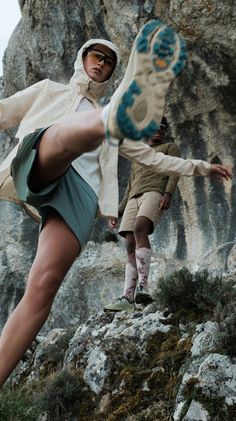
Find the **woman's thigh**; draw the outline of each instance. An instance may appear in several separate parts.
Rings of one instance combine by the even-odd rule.
[[[68,170],[72,161],[84,153],[92,151],[100,146],[104,133],[104,126],[101,119],[101,110],[94,110],[85,112],[75,112],[66,116],[57,123],[47,129],[43,134],[40,140],[35,161],[30,177],[30,181],[33,191],[39,191],[58,179]]]
[[[80,244],[78,240],[71,230],[60,215],[52,209],[49,213],[45,223],[41,232],[40,232],[36,256],[30,271],[29,277],[26,290],[26,294],[35,293],[35,288],[40,294],[40,291],[47,291],[49,297],[54,296],[60,286],[62,281],[76,258],[80,252]]]
[[[60,178],[61,176],[65,174],[69,167],[72,161],[76,156],[63,148],[58,141],[58,136],[57,135],[58,129],[57,124],[48,128],[44,132],[40,138],[38,142],[37,148],[37,152],[32,167],[30,174],[29,181],[29,185],[32,191],[37,192],[43,189]]]

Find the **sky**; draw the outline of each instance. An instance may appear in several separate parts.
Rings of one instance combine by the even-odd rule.
[[[14,29],[19,21],[21,17],[19,5],[17,0],[0,0],[0,76],[2,76],[2,60],[4,52],[7,47],[8,42],[11,35]]]

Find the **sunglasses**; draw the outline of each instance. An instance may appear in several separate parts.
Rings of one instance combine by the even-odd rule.
[[[88,51],[88,54],[90,57],[94,62],[95,63],[99,63],[102,61],[104,61],[104,64],[106,64],[110,67],[115,67],[115,63],[116,64],[114,59],[106,54],[96,49],[93,48]]]

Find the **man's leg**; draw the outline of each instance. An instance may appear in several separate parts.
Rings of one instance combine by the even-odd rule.
[[[122,231],[122,234],[126,239],[127,261],[125,271],[125,279],[122,297],[118,298],[112,303],[104,306],[104,311],[133,311],[137,308],[134,300],[134,296],[137,282],[137,277],[138,277],[137,273],[135,253],[135,240],[133,232],[129,231]]]
[[[135,246],[136,248],[134,234],[133,232],[126,232],[125,239],[126,238],[127,261],[126,265],[125,276],[125,280],[123,292],[123,296],[131,302],[135,301],[134,300],[134,296],[136,287],[138,273],[137,275],[136,261],[135,252]]]
[[[150,268],[151,254],[151,248],[149,239],[149,235],[153,232],[154,228],[161,218],[162,212],[160,209],[160,201],[162,197],[162,194],[156,191],[149,191],[144,193],[139,199],[139,210],[134,227],[134,231],[136,244],[136,262],[138,273],[138,285],[136,291],[136,303],[147,303],[153,301],[148,286],[148,280]]]
[[[112,303],[104,306],[104,311],[123,311],[121,310],[131,311],[135,310],[136,306],[134,300],[134,296],[137,280],[137,271],[136,266],[135,247],[136,247],[133,229],[134,224],[138,210],[137,204],[137,200],[133,198],[129,200],[125,208],[120,227],[119,234],[126,238],[127,261],[125,271],[125,281],[123,291],[123,296]]]
[[[149,218],[142,216],[138,216],[135,224],[134,231],[136,243],[136,263],[138,275],[138,286],[137,284],[135,299],[137,304],[150,304],[153,300],[148,287],[148,280],[150,268],[151,254],[151,248],[148,236],[153,230],[153,222]]]
[[[64,221],[56,212],[52,211],[49,215],[45,224],[39,236],[38,248],[34,262],[30,271],[27,285],[25,293],[22,299],[8,320],[2,332],[0,340],[0,388],[18,363],[34,339],[46,320],[48,316],[54,298],[60,286],[63,279],[80,251],[80,245],[77,239]]]
[[[125,281],[124,285],[123,296],[130,302],[134,302],[134,296],[138,277],[136,263],[136,258],[135,254],[136,244],[133,230],[137,215],[138,211],[138,203],[136,198],[131,198],[127,203],[123,215],[119,230],[119,234],[125,237],[126,241],[127,259],[126,267],[125,272]]]
[[[138,274],[138,285],[143,288],[147,288],[148,284],[148,279],[150,267],[151,253],[151,249],[150,242],[148,236],[153,230],[153,222],[145,216],[138,216],[134,228],[134,233],[136,244],[136,263]]]

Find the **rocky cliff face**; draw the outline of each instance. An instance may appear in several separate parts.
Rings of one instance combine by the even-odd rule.
[[[155,295],[156,301],[142,310],[131,313],[99,313],[91,317],[75,329],[67,328],[52,329],[46,336],[39,336],[18,366],[8,383],[13,389],[6,388],[0,398],[0,415],[7,420],[9,413],[15,419],[41,421],[78,421],[141,421],[145,420],[152,421],[231,421],[235,419],[236,401],[235,395],[236,379],[236,341],[235,326],[236,318],[232,311],[235,298],[235,283],[229,277],[223,281],[219,278],[212,279],[201,273],[193,277],[184,269],[173,274],[169,278],[161,281],[159,288]],[[191,293],[186,292],[185,281],[191,284]],[[168,302],[171,311],[160,311]],[[222,316],[227,309],[227,317]]]
[[[181,149],[182,156],[205,159],[212,162],[223,162],[233,169],[235,165],[236,153],[235,138],[236,130],[235,119],[236,111],[235,94],[236,90],[235,73],[235,31],[236,13],[233,0],[190,2],[180,0],[112,1],[108,0],[76,1],[57,0],[52,2],[36,0],[20,0],[22,18],[11,37],[4,58],[4,70],[1,94],[5,97],[41,79],[48,78],[59,81],[67,81],[73,72],[73,64],[77,51],[86,39],[93,37],[106,37],[121,47],[122,65],[120,71],[124,71],[132,41],[141,25],[150,18],[160,17],[179,31],[187,40],[189,56],[186,68],[170,89],[167,100],[166,111],[172,135]],[[235,180],[221,184],[213,180],[198,178],[192,179],[182,178],[170,209],[152,237],[153,254],[151,281],[155,282],[163,271],[170,271],[184,264],[194,268],[207,266],[218,271],[235,270],[235,234],[236,228],[235,205],[236,197]],[[65,296],[70,303],[70,286],[73,286],[73,306],[67,305],[68,311],[55,311],[46,329],[50,330],[54,322],[59,326],[64,325],[65,320],[82,321],[94,311],[100,310],[106,301],[121,291],[125,254],[123,246],[119,241],[118,246],[109,245],[89,246],[85,251],[85,258],[75,264],[57,300],[63,302]],[[0,304],[1,308],[0,329],[8,314],[21,297],[28,270],[36,248],[37,226],[16,204],[0,202],[1,225],[0,248],[0,281],[1,289]],[[0,156],[1,162],[15,144],[14,129],[1,134]],[[94,228],[92,240],[101,242],[106,228],[99,221]],[[128,164],[120,161],[120,185],[123,192],[128,174]],[[94,258],[98,252],[99,258],[92,270],[86,259],[90,255]],[[105,256],[110,246],[113,254]]]
[[[182,156],[205,159],[212,162],[223,162],[234,169],[236,155],[235,136],[236,132],[235,121],[236,108],[235,103],[235,28],[236,13],[231,0],[227,0],[222,4],[215,0],[198,2],[159,0],[134,1],[130,2],[122,1],[95,0],[90,2],[57,0],[53,2],[25,0],[19,2],[21,8],[22,18],[11,37],[4,58],[4,70],[1,95],[5,97],[41,79],[48,78],[59,81],[67,81],[73,72],[73,63],[78,49],[84,41],[91,37],[105,37],[120,45],[122,58],[121,74],[123,73],[131,44],[140,26],[147,20],[158,16],[173,26],[186,38],[189,52],[188,62],[186,68],[170,89],[167,100],[166,111],[170,126],[170,132],[180,147]],[[189,179],[183,177],[180,181],[178,189],[174,197],[171,210],[167,213],[152,237],[154,256],[161,257],[168,267],[173,267],[169,262],[175,261],[174,267],[184,261],[193,268],[207,266],[215,270],[227,270],[234,265],[234,247],[236,226],[235,207],[235,181],[220,184],[213,180],[199,178]],[[0,202],[1,223],[1,260],[2,274],[0,282],[4,291],[12,291],[0,298],[2,311],[0,319],[2,324],[9,309],[13,307],[21,295],[29,266],[36,247],[37,227],[16,205]],[[1,134],[0,155],[2,161],[15,143],[14,134],[16,130],[12,129]],[[121,196],[124,189],[130,166],[121,159],[120,166],[120,176]],[[100,241],[104,238],[105,224],[97,221],[92,234],[93,241]],[[106,280],[114,294],[116,289],[106,269]],[[76,266],[71,277],[77,279]],[[96,306],[101,307],[102,303],[99,299]],[[88,304],[86,315],[91,310]]]

